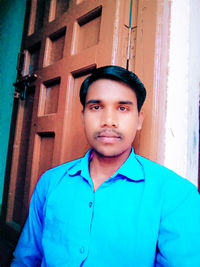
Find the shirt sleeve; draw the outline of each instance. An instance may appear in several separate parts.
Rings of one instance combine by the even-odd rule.
[[[14,258],[11,264],[11,267],[22,266],[27,266],[31,267],[32,266],[36,267],[41,265],[42,255],[42,247],[41,242],[42,236],[43,214],[43,208],[45,199],[43,190],[44,185],[42,179],[40,179],[32,196],[29,211],[29,215],[27,219],[21,234],[16,248],[13,254]]]
[[[183,183],[183,186],[179,187],[178,190],[172,190],[172,194],[168,196],[165,204],[165,208],[163,214],[160,224],[160,228],[158,240],[156,266],[158,267],[162,266],[167,267],[177,267],[175,266],[187,267],[191,266],[196,267],[200,267],[200,196],[194,185],[187,183]]]

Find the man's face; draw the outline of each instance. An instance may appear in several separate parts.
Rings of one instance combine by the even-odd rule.
[[[143,112],[138,113],[136,93],[124,83],[107,79],[101,79],[92,83],[88,90],[85,107],[83,114],[83,122],[86,136],[91,147],[99,154],[105,157],[113,157],[118,156],[129,150],[135,137],[137,130],[141,129],[143,118]]]

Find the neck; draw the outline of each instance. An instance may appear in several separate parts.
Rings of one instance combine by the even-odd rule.
[[[129,156],[131,151],[131,147],[121,154],[117,156],[111,157],[106,157],[102,155],[101,155],[95,151],[93,151],[93,157],[90,163],[90,174],[94,184],[94,188],[96,183],[99,187],[99,185],[113,175],[123,164]]]

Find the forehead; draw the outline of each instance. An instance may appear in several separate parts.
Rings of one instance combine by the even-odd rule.
[[[86,100],[95,99],[97,99],[103,101],[109,100],[110,101],[114,101],[129,100],[136,101],[136,95],[134,91],[134,90],[124,83],[120,81],[118,81],[107,79],[100,79],[93,82],[88,89]]]

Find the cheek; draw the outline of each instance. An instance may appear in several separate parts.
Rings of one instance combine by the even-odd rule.
[[[86,116],[84,117],[83,118],[83,124],[86,135],[89,136],[93,135],[94,131],[97,129],[97,119],[96,121],[93,117],[92,119],[91,116]]]
[[[121,128],[121,129],[129,138],[130,139],[134,136],[137,130],[138,126],[138,119],[136,118],[130,117],[132,118],[127,118],[127,120],[124,120],[123,125]]]

